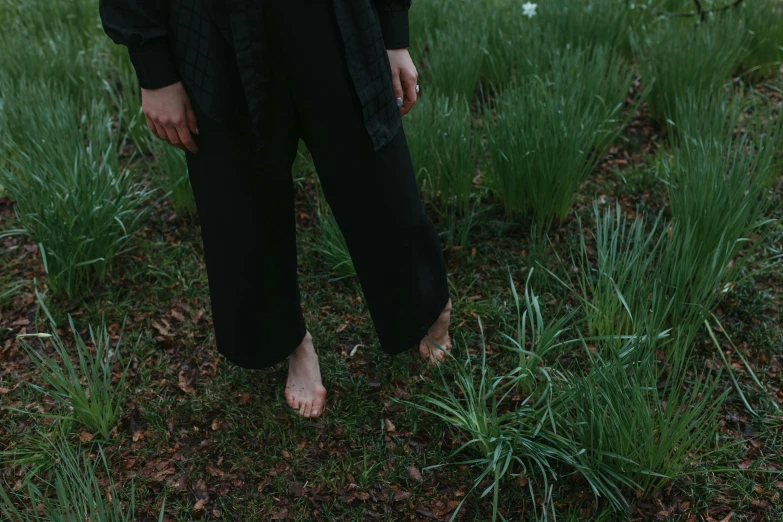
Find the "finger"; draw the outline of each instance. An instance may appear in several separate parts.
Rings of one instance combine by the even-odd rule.
[[[194,110],[193,110],[191,105],[189,101],[186,101],[185,109],[186,113],[187,126],[190,131],[194,134],[199,135],[197,121]]]
[[[145,118],[148,128],[152,133],[156,137],[160,138],[160,135],[158,134],[158,130],[155,123],[154,122],[150,117],[145,114]]]
[[[187,124],[183,122],[176,128],[180,142],[186,149],[194,154],[198,152],[198,149],[192,137],[191,131],[189,129]]]
[[[164,128],[170,144],[180,149],[184,150],[184,146],[180,140],[176,127],[172,125],[168,125],[164,127]]]
[[[160,124],[156,122],[153,119],[153,123],[155,130],[155,132],[154,132],[157,137],[163,141],[168,143],[168,137],[164,127]]]
[[[403,71],[402,74],[402,81],[404,92],[404,103],[401,109],[401,114],[405,114],[410,111],[417,99],[417,95],[415,91],[415,87],[417,81],[415,73]]]
[[[403,102],[403,89],[400,78],[400,70],[396,68],[392,68],[392,84],[394,96],[396,100],[402,114],[402,110],[401,106]]]

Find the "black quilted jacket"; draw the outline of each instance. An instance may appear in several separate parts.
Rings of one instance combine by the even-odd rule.
[[[233,47],[249,109],[256,128],[260,130],[263,117],[260,109],[267,94],[262,86],[269,80],[262,66],[267,49],[263,31],[263,2],[259,0],[100,0],[100,14],[105,32],[114,42],[127,46],[141,87],[154,89],[181,81],[205,113],[216,119],[221,119],[220,92],[226,61],[220,57],[220,35],[207,16],[207,9],[227,9]],[[349,70],[364,112],[365,125],[377,150],[395,136],[402,124],[391,88],[390,68],[386,49],[408,48],[408,11],[412,0],[333,0],[336,16],[345,45]]]

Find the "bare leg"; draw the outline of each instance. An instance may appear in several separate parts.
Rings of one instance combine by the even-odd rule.
[[[448,303],[438,319],[430,328],[427,335],[420,342],[419,351],[422,357],[428,360],[432,364],[436,364],[440,362],[444,359],[446,352],[451,350],[452,344],[448,331],[451,315],[452,305],[450,299]]]
[[[302,342],[289,357],[289,370],[285,393],[287,403],[301,415],[307,418],[320,416],[323,411],[327,390],[323,387],[319,365],[318,357],[314,349],[311,335],[308,331]]]

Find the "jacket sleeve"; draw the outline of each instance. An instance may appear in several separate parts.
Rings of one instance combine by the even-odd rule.
[[[394,49],[407,48],[409,45],[409,29],[408,14],[411,4],[411,0],[373,0],[377,10],[384,42],[388,49]]]
[[[169,45],[167,23],[168,19],[167,2],[159,0],[99,0],[99,11],[104,31],[115,43],[127,46],[140,86],[145,89],[157,89],[177,82],[180,78],[172,52]]]

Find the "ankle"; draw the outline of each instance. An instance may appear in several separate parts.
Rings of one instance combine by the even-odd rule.
[[[313,339],[310,333],[307,332],[301,343],[296,348],[292,354],[294,356],[317,356],[314,349],[313,343]]]

